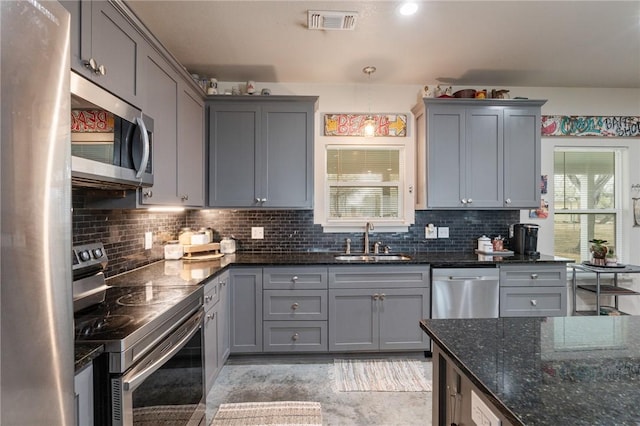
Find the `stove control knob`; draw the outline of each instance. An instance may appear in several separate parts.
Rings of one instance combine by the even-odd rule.
[[[103,256],[103,252],[101,248],[95,248],[97,249],[93,249],[92,252],[95,259],[98,259],[102,257]]]
[[[89,251],[85,250],[83,250],[78,253],[80,260],[85,261],[89,261],[91,258]]]

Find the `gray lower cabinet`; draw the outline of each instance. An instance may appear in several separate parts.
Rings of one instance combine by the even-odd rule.
[[[430,300],[429,266],[390,266],[353,266],[329,268],[329,337],[329,351],[429,350],[429,340],[419,327],[420,319],[429,318]]]
[[[141,80],[142,52],[146,42],[140,33],[117,7],[109,1],[91,1],[69,0],[61,2],[71,14],[71,69],[96,83],[135,106],[140,106],[142,92],[141,87]]]
[[[81,370],[75,374],[74,381],[74,385],[75,401],[74,405],[75,417],[75,426],[93,426],[94,422],[94,407],[93,384],[93,364],[90,363]]]
[[[258,100],[245,97],[225,97],[211,97],[206,103],[208,111],[209,181],[208,206],[215,207],[298,208],[313,208],[313,157],[314,113],[317,102],[317,97],[273,96],[266,100]]]
[[[328,350],[328,340],[327,267],[269,267],[263,269],[263,328],[264,352],[324,352]]]
[[[566,268],[565,264],[557,265],[533,265],[528,264],[524,265],[504,265],[500,267],[500,317],[552,316],[567,316],[567,291]]]
[[[512,100],[425,99],[412,110],[416,118],[417,136],[417,181],[416,202],[417,208],[513,209],[538,207],[540,200],[539,192],[541,139],[540,134],[541,105],[546,101]]]
[[[204,333],[204,357],[205,383],[206,395],[210,391],[218,372],[218,323],[220,316],[217,307],[219,300],[218,278],[214,276],[205,286],[204,306],[205,314],[203,329]]]
[[[218,371],[220,370],[230,355],[230,298],[229,294],[230,282],[230,277],[229,272],[225,272],[218,277],[218,289],[219,298],[218,309],[219,317],[217,338],[218,336],[218,344],[217,346],[218,354],[217,358],[218,362]]]
[[[230,315],[230,353],[258,353],[263,351],[263,342],[262,317],[263,305],[262,268],[234,268],[230,271],[229,286],[229,294],[231,306]]]

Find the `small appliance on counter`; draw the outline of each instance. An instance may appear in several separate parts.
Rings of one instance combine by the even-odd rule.
[[[535,224],[526,224],[520,223],[518,224],[513,224],[509,226],[510,247],[515,253],[535,257],[541,255],[537,250],[537,242],[539,225]]]

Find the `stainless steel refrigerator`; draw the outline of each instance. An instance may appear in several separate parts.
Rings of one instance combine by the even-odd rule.
[[[70,111],[69,76],[70,69],[69,46],[69,14],[58,2],[33,0],[13,1],[1,0],[0,98],[1,102],[0,223],[0,358],[0,422],[3,426],[24,425],[74,425],[74,358],[71,259]]]

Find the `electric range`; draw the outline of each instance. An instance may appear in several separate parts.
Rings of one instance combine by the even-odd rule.
[[[104,279],[103,271],[107,264],[106,253],[100,243],[74,247],[74,307],[80,307],[74,314],[76,343],[100,343],[104,345],[105,353],[94,362],[94,400],[97,424],[134,426],[145,424],[161,424],[170,417],[175,425],[197,425],[204,416],[203,307],[203,287],[175,279],[151,280],[139,280],[146,270],[134,271],[127,280],[128,273],[123,274],[111,283]]]

